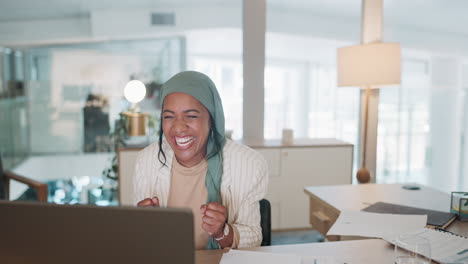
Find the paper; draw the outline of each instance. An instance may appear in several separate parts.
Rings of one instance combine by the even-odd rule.
[[[341,262],[336,259],[336,258],[329,256],[322,256],[316,257],[308,256],[304,256],[303,255],[301,264],[342,264],[345,262]]]
[[[240,264],[238,263],[247,264],[256,264],[260,263],[277,264],[282,264],[286,263],[295,264],[301,264],[301,256],[295,255],[282,254],[278,254],[262,252],[250,251],[235,250],[231,250],[228,252],[223,254],[220,264]]]
[[[337,261],[334,257],[328,256],[321,256],[317,257],[309,256],[303,256],[291,254],[286,254],[265,252],[253,251],[234,250],[230,250],[229,252],[223,254],[220,264],[256,264],[260,263],[277,264],[334,264],[343,263]]]
[[[340,235],[357,236],[381,238],[386,237],[394,237],[400,234],[423,228],[427,222],[427,215],[402,215],[386,214],[372,213],[360,211],[342,211],[337,220],[328,232],[327,235]]]
[[[404,234],[407,235],[414,235],[423,237],[427,239],[430,244],[431,250],[431,256],[425,256],[442,263],[468,263],[468,238],[447,232],[439,231],[432,229],[425,228],[421,228]],[[395,245],[396,236],[392,238],[385,238],[383,239]]]

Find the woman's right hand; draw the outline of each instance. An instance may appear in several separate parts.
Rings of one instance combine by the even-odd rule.
[[[159,207],[159,199],[156,197],[152,197],[154,198],[147,198],[137,203],[137,206],[140,207]]]

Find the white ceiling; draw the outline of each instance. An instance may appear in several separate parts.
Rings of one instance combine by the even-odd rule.
[[[240,6],[243,0],[0,0],[0,22],[43,19],[50,19],[89,16],[91,10],[139,8],[156,8],[165,4],[178,5],[198,5],[202,4],[223,5],[227,4]],[[468,36],[468,1],[464,0],[384,0],[384,20],[385,26],[395,26],[410,27],[419,30],[460,34]],[[295,10],[309,12],[311,15],[342,18],[359,18],[361,11],[361,0],[267,0],[268,8],[280,10],[287,9],[291,11]]]

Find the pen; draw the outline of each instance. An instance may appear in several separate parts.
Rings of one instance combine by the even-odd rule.
[[[465,236],[449,231],[448,230],[437,227],[433,228],[438,231],[450,234],[456,236],[460,237],[464,237]]]
[[[435,226],[435,230],[443,232],[450,232],[442,228],[436,227]]]

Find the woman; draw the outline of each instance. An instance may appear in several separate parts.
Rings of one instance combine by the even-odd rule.
[[[162,91],[161,134],[158,142],[151,145],[140,152],[136,162],[134,183],[135,203],[139,206],[190,207],[194,213],[195,249],[215,249],[229,247],[254,247],[260,245],[262,239],[260,223],[259,201],[265,196],[268,183],[267,165],[263,157],[253,150],[225,138],[224,115],[221,100],[214,84],[205,74],[192,71],[186,71],[175,75],[163,85]]]

